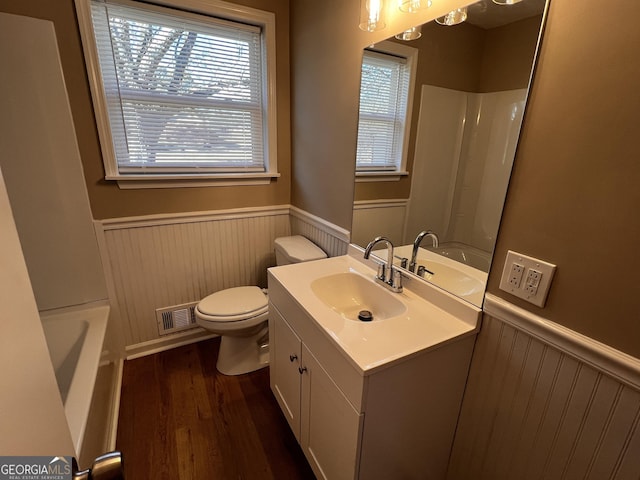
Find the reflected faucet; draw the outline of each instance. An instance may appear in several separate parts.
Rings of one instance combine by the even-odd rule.
[[[433,231],[427,230],[429,231],[423,231],[418,234],[413,244],[411,259],[409,265],[409,271],[415,273],[416,269],[416,262],[418,250],[420,245],[422,241],[425,237],[431,237],[433,249],[439,247],[439,240],[437,235]]]
[[[384,242],[387,248],[387,263],[378,265],[378,271],[375,280],[394,292],[398,293],[402,291],[401,273],[393,265],[393,260],[394,256],[393,252],[394,248],[392,243],[388,238],[381,236],[377,236],[365,247],[364,258],[369,259],[371,251],[377,243]]]

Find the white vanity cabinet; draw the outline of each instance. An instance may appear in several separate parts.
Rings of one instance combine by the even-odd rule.
[[[281,408],[318,479],[359,479],[368,480],[397,478],[410,479],[444,479],[475,337],[474,331],[453,339],[437,347],[392,360],[387,364],[364,370],[358,366],[332,337],[314,319],[279,280],[276,268],[269,271],[271,388]],[[365,332],[361,341],[367,341]]]
[[[271,362],[271,387],[289,424],[318,478],[337,479],[354,479],[357,465],[357,453],[361,416],[346,398],[314,356],[272,304],[270,320]]]

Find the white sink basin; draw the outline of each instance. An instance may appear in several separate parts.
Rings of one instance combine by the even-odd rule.
[[[478,306],[482,305],[487,278],[487,273],[437,254],[420,246],[417,257],[417,264],[425,266],[427,270],[434,273],[425,272],[424,279],[445,290]],[[394,252],[397,257],[411,258],[412,245],[404,245],[396,248]],[[377,257],[386,258],[386,250],[374,251]]]
[[[357,273],[351,272],[344,272],[321,277],[312,281],[310,286],[313,293],[326,305],[346,319],[356,321],[362,321],[359,317],[360,312],[367,311],[373,315],[372,321],[378,321],[403,314],[406,310],[404,303],[393,296],[398,294],[389,292],[379,285]]]
[[[363,261],[363,249],[349,245],[349,254],[316,261],[273,267],[269,269],[269,295],[274,304],[280,303],[295,302],[308,314],[295,319],[299,328],[311,332],[317,329],[338,346],[356,369],[366,375],[415,353],[431,349],[462,336],[473,334],[477,328],[481,312],[479,308],[411,275],[405,276],[402,293],[394,293],[375,282],[376,267],[373,261]],[[373,321],[357,321],[358,313],[362,308],[373,312]]]
[[[434,273],[425,272],[424,278],[429,281],[448,291],[455,293],[457,295],[464,297],[480,292],[484,293],[485,286],[485,282],[478,278],[470,276],[458,268],[454,268],[441,262],[435,261],[432,259],[422,260],[419,255],[418,260],[424,262],[427,269]]]

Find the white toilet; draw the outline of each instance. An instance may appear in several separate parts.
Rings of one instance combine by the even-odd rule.
[[[216,366],[218,371],[226,375],[238,375],[254,371],[267,366],[269,362],[268,339],[268,298],[266,290],[256,286],[243,286],[218,291],[201,300],[195,310],[197,324],[202,327],[222,337]],[[276,265],[283,265],[326,258],[325,252],[305,237],[298,235],[276,238],[275,242]]]

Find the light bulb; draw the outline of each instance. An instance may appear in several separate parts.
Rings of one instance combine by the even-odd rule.
[[[447,26],[451,26],[456,25],[463,22],[467,19],[467,7],[463,7],[452,11],[443,16],[438,18],[435,20],[438,24]]]
[[[398,40],[408,41],[415,40],[421,37],[421,25],[414,27],[412,27],[406,30],[395,36]]]
[[[420,10],[428,8],[432,5],[432,0],[399,0],[399,5],[398,3],[399,9],[403,12],[410,13],[414,13]]]
[[[386,24],[384,20],[384,0],[361,0],[361,11],[359,28],[365,31],[371,32],[385,28]]]

